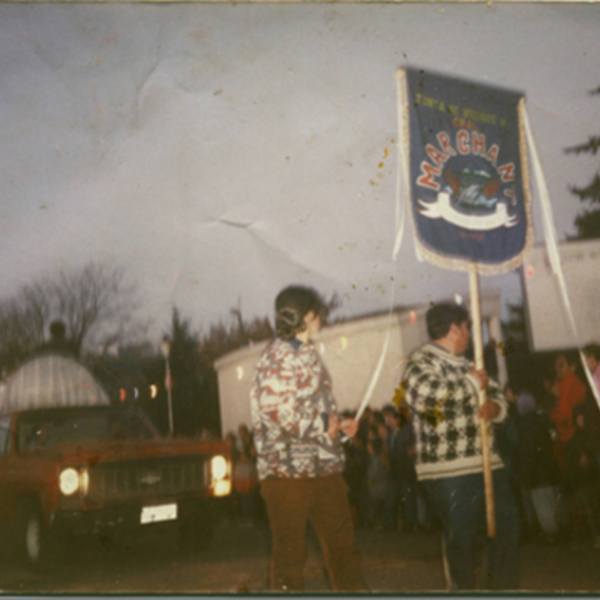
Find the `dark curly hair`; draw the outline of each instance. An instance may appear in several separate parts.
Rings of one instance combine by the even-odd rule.
[[[293,285],[282,290],[278,295],[275,301],[275,326],[277,335],[283,339],[290,340],[294,338],[297,334],[305,329],[304,318],[311,311],[320,316],[324,323],[328,313],[328,310],[322,298],[314,289],[302,286]]]
[[[445,337],[450,330],[452,324],[459,326],[464,322],[469,322],[469,313],[465,308],[459,305],[451,303],[441,303],[435,305],[427,311],[426,319],[428,334],[431,340],[438,340]]]

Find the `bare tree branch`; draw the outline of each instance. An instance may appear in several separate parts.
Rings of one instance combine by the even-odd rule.
[[[68,340],[79,354],[86,348],[103,348],[120,343],[132,342],[137,335],[147,329],[147,325],[132,317],[138,307],[136,285],[126,281],[126,275],[123,269],[106,262],[89,262],[82,267],[60,272],[56,279],[47,277],[21,287],[14,296],[0,301],[0,369],[6,372],[11,370],[30,353],[42,345],[52,320],[59,319],[65,322]]]

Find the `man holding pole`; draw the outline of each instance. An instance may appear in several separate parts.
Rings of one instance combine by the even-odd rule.
[[[476,588],[477,553],[478,539],[486,534],[486,487],[488,491],[487,511],[492,497],[492,508],[495,512],[494,531],[490,534],[488,514],[489,558],[489,581],[483,584],[491,589],[517,590],[518,544],[518,511],[501,458],[494,449],[492,431],[489,440],[483,439],[481,422],[501,422],[507,416],[507,405],[496,383],[488,379],[485,369],[477,369],[463,355],[471,339],[469,312],[457,304],[435,304],[427,313],[427,327],[431,342],[412,353],[408,360],[403,381],[405,395],[416,437],[416,471],[431,504],[444,527],[443,542],[446,575],[452,589],[471,590]],[[483,457],[487,443],[492,451],[487,453],[492,482],[485,481]],[[479,394],[486,392],[484,403],[479,404]]]

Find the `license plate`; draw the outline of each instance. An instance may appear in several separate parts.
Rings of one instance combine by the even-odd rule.
[[[141,524],[145,524],[173,520],[177,520],[177,504],[160,505],[159,506],[143,507],[141,514]]]

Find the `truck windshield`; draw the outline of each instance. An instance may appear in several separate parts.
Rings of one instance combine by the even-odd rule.
[[[106,406],[100,407],[61,408],[31,411],[20,415],[17,427],[17,441],[19,450],[27,450],[63,444],[115,440],[136,440],[157,437],[142,411],[134,407],[124,409]]]

